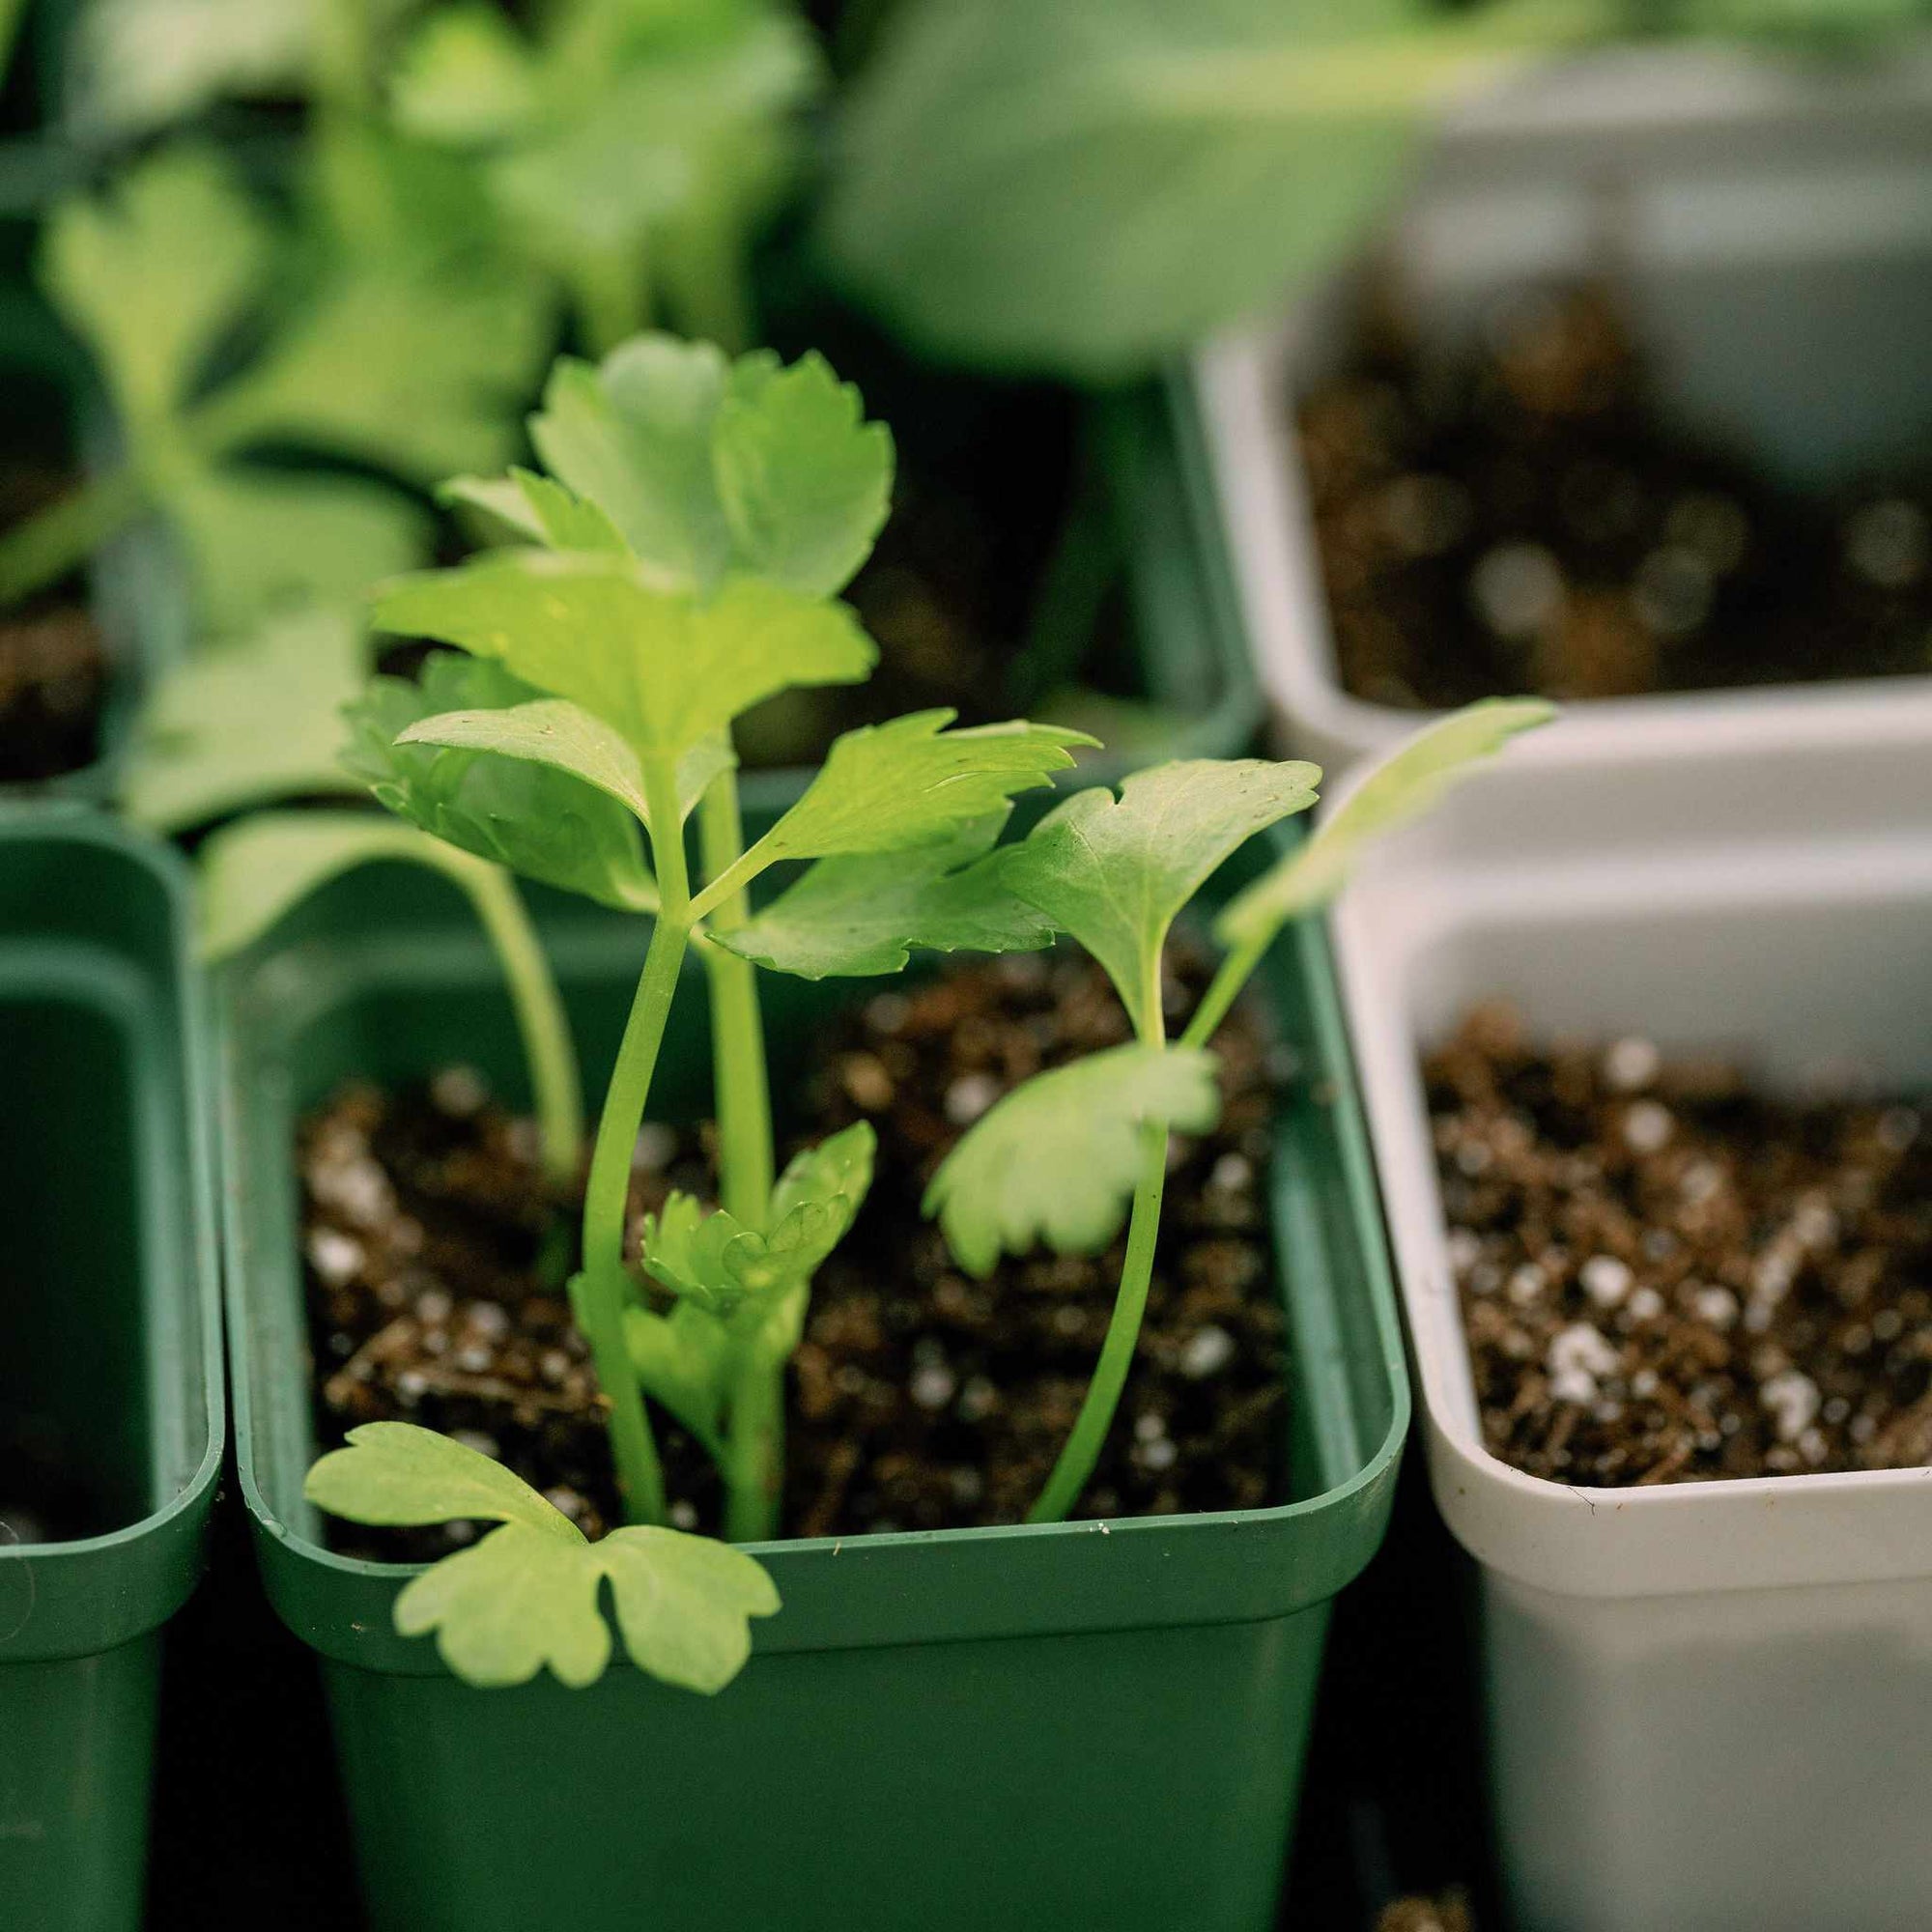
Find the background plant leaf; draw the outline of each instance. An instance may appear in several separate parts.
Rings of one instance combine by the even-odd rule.
[[[1556,707],[1542,698],[1492,698],[1468,705],[1420,731],[1373,769],[1306,841],[1231,901],[1216,923],[1216,935],[1225,945],[1247,944],[1271,935],[1284,922],[1324,904],[1342,889],[1366,844],[1433,810],[1441,796],[1522,731],[1542,725],[1556,717]]]
[[[169,417],[193,389],[217,343],[258,293],[270,266],[270,231],[226,163],[213,149],[182,143],[137,162],[101,194],[70,196],[55,209],[44,233],[39,277],[53,306],[94,351],[122,410],[139,426]]]
[[[1311,763],[1244,760],[1177,760],[1134,774],[1124,781],[1118,799],[1104,786],[1076,793],[1045,816],[1006,862],[1005,883],[1079,941],[1105,968],[1141,1032],[1150,1032],[1155,1015],[1144,1011],[1171,922],[1220,864],[1259,830],[1314,804],[1320,773]]]
[[[1103,1051],[1036,1076],[1007,1095],[969,1129],[935,1174],[923,1205],[924,1213],[937,1215],[950,1249],[964,1270],[980,1279],[989,1274],[1002,1253],[1024,1253],[1041,1238],[1058,1254],[1091,1254],[1107,1246],[1123,1223],[1140,1167],[1139,1126],[1159,1120],[1187,1132],[1206,1132],[1219,1117],[1220,1101],[1212,1056],[1204,1050],[1132,1043]]]
[[[149,133],[185,120],[219,99],[303,93],[312,62],[316,0],[92,0],[77,12],[73,32],[74,123],[86,135],[124,137]]]
[[[904,969],[912,949],[998,952],[1039,950],[1054,939],[1054,922],[1005,885],[1002,855],[993,849],[1007,815],[1003,810],[969,825],[944,843],[902,852],[820,860],[744,925],[712,934],[714,942],[759,965],[810,980],[893,973]]]
[[[344,766],[390,810],[442,841],[533,879],[627,911],[655,906],[656,883],[644,862],[638,824],[624,805],[570,771],[491,751],[397,742],[409,727],[426,718],[489,711],[504,712],[532,702],[532,689],[491,662],[438,652],[428,660],[417,682],[376,677],[349,710]]]
[[[1326,272],[1353,246],[1399,183],[1414,138],[1435,102],[1483,70],[1484,9],[1463,17],[1409,0],[953,0],[900,9],[847,100],[822,230],[828,256],[857,295],[927,348],[960,357],[1104,379],[1133,372]]]
[[[360,792],[361,787],[338,762],[345,732],[341,709],[359,694],[368,676],[368,647],[359,621],[340,608],[318,606],[281,612],[263,621],[257,633],[227,644],[210,645],[169,669],[145,702],[122,779],[121,807],[132,820],[167,835],[188,830],[247,807],[299,796]]]
[[[483,863],[421,832],[371,811],[258,811],[213,833],[199,851],[198,949],[204,959],[220,960],[253,943],[309,895],[334,878],[368,863],[394,859],[427,866],[463,885],[486,869]]]

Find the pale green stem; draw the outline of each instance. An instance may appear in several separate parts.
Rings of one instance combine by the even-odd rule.
[[[757,1232],[766,1229],[775,1169],[768,1072],[755,972],[751,963],[712,944],[701,948],[710,988],[723,1203],[728,1211]],[[763,1540],[774,1532],[783,1477],[783,1365],[747,1345],[733,1372],[726,1406],[726,1535],[735,1542]],[[727,873],[742,853],[743,838],[735,774],[727,771],[713,781],[698,809],[703,871],[713,881]],[[721,899],[709,923],[714,931],[728,931],[746,918],[750,905],[742,889]]]
[[[584,1203],[583,1271],[577,1308],[604,1392],[611,1404],[611,1434],[628,1518],[635,1522],[663,1523],[666,1513],[663,1476],[643,1399],[625,1348],[622,1320],[629,1284],[623,1264],[623,1240],[633,1155],[690,938],[689,881],[680,835],[653,840],[661,898],[660,912],[599,1121]],[[652,824],[680,825],[674,773],[661,759],[645,763],[644,779]]]
[[[1028,1522],[1062,1521],[1074,1507],[1093,1473],[1116,1413],[1137,1346],[1151,1282],[1165,1183],[1168,1129],[1165,1122],[1150,1121],[1141,1123],[1141,1166],[1131,1210],[1127,1249],[1116,1302],[1100,1355],[1073,1429],[1037,1501],[1028,1513]]]
[[[1272,929],[1259,938],[1245,941],[1225,957],[1182,1036],[1181,1044],[1191,1047],[1206,1047],[1275,936]]]

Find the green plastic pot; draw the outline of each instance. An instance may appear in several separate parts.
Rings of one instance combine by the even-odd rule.
[[[391,1083],[459,1060],[481,1065],[502,1093],[523,1093],[508,1009],[492,962],[454,898],[408,872],[372,868],[336,884],[225,974],[220,990],[228,1268],[240,1476],[270,1600],[322,1661],[366,1895],[376,1927],[416,1932],[663,1927],[668,1932],[1092,1925],[1119,1932],[1257,1932],[1272,1923],[1331,1601],[1371,1556],[1383,1531],[1409,1405],[1373,1182],[1321,931],[1310,925],[1284,937],[1268,965],[1267,992],[1301,1072],[1280,1120],[1274,1228],[1292,1340],[1292,1503],[1247,1513],[760,1545],[784,1600],[741,1677],[715,1700],[668,1690],[620,1662],[592,1690],[571,1693],[547,1678],[511,1691],[474,1691],[445,1673],[430,1642],[396,1636],[391,1606],[412,1569],[333,1555],[299,1490],[314,1450],[291,1148],[298,1115],[352,1074]],[[548,930],[588,1068],[609,1066],[642,955],[640,923],[578,916]],[[766,980],[775,1077],[785,1094],[814,1021],[877,982],[807,984]],[[673,1018],[654,1113],[691,1115],[707,1097],[704,1000],[688,985]]]
[[[199,1573],[223,1429],[211,1155],[202,1101],[207,1068],[186,950],[185,878],[175,856],[76,808],[0,809],[0,1056],[7,1100],[0,1122],[0,1411],[11,1431],[58,1447],[61,1474],[79,1495],[85,1540],[0,1546],[0,1922],[38,1932],[121,1932],[139,1923],[162,1626],[187,1597]]]
[[[1261,696],[1245,640],[1192,385],[1178,376],[1126,391],[1084,399],[1082,427],[1104,476],[1103,512],[1086,540],[1098,550],[1095,568],[1122,579],[1127,607],[1125,685],[1162,714],[1159,740],[1090,753],[1059,781],[1062,790],[1119,781],[1133,769],[1168,757],[1224,757],[1244,753],[1254,742],[1264,718]],[[816,767],[748,770],[740,781],[745,822],[754,837],[801,796]],[[1040,809],[1023,800],[1023,817]]]

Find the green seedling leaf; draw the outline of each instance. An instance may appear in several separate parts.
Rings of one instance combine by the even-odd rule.
[[[356,1426],[346,1436],[351,1446],[326,1454],[311,1466],[303,1486],[304,1498],[331,1514],[370,1525],[416,1526],[459,1520],[482,1520],[520,1523],[556,1541],[583,1543],[582,1533],[538,1492],[496,1460],[436,1432],[402,1422],[377,1422]]]
[[[841,588],[867,557],[889,508],[894,449],[884,425],[865,423],[859,393],[814,354],[786,368],[767,351],[729,363],[714,347],[647,334],[623,345],[596,368],[568,360],[558,363],[531,427],[532,440],[553,474],[607,510],[637,556],[676,582],[704,591],[730,574],[759,577],[810,595],[828,596]]]
[[[1178,760],[1132,775],[1117,798],[1104,786],[1078,792],[1046,815],[1013,852],[1004,871],[1007,885],[1079,941],[1104,966],[1144,1037],[1155,1031],[1159,958],[1173,920],[1217,867],[1255,833],[1314,804],[1321,772],[1309,763],[1248,760]]]
[[[735,1345],[730,1331],[696,1300],[680,1297],[665,1315],[632,1305],[623,1311],[627,1350],[635,1373],[647,1393],[669,1409],[689,1431],[715,1455],[719,1451],[722,1415],[729,1388]]]
[[[1212,1056],[1201,1049],[1130,1044],[1106,1050],[1035,1077],[1003,1098],[967,1132],[935,1174],[923,1205],[924,1213],[938,1216],[951,1251],[963,1268],[979,1279],[989,1275],[1002,1253],[1022,1254],[1041,1238],[1058,1254],[1094,1254],[1118,1235],[1139,1175],[1141,1123],[1158,1121],[1187,1132],[1206,1132],[1219,1117],[1220,1101]]]
[[[505,740],[527,728],[532,710],[554,726],[557,715],[543,713],[530,688],[497,665],[439,652],[428,661],[418,683],[379,676],[347,711],[351,740],[341,761],[386,808],[439,839],[528,877],[626,910],[651,909],[656,905],[656,886],[642,854],[637,822],[626,803],[572,768],[524,750],[511,756],[493,746],[481,725],[461,744],[416,743],[408,734],[425,721],[509,719]],[[585,718],[579,738],[592,737],[609,751],[606,728]]]
[[[494,753],[545,765],[576,776],[629,809],[643,824],[650,821],[639,756],[619,734],[578,705],[563,699],[538,699],[497,710],[469,710],[437,714],[410,725],[397,736],[397,746],[430,745]]]
[[[1415,138],[1437,102],[1483,72],[1509,25],[1441,14],[1417,0],[1222,0],[1183,7],[1157,0],[951,0],[949,5],[903,9],[847,101],[824,223],[826,251],[857,294],[927,347],[960,357],[1110,379],[1135,371],[1325,273],[1352,248],[1399,184]]]
[[[859,390],[838,381],[823,357],[810,353],[787,368],[770,352],[740,357],[717,416],[713,439],[714,476],[732,540],[730,567],[819,595],[837,594],[866,561],[889,510],[895,453],[885,426],[866,423]]]
[[[484,1689],[528,1682],[547,1665],[567,1687],[582,1688],[600,1678],[611,1657],[611,1634],[598,1605],[602,1581],[609,1577],[619,1630],[635,1664],[663,1681],[708,1694],[724,1688],[750,1656],[749,1618],[775,1614],[781,1605],[769,1577],[754,1558],[716,1542],[666,1528],[626,1526],[594,1545],[534,1490],[486,1456],[412,1424],[375,1422],[349,1432],[349,1447],[322,1458],[310,1471],[303,1492],[318,1506],[355,1520],[395,1525],[493,1519],[502,1526],[414,1578],[396,1599],[395,1627],[407,1637],[434,1633],[444,1662],[462,1680]]]
[[[1085,733],[1019,721],[946,731],[955,712],[940,709],[909,714],[883,724],[863,726],[839,735],[805,794],[755,848],[761,862],[902,849],[950,840],[965,826],[1008,808],[1012,794],[1051,783],[1051,773],[1073,766],[1072,747],[1095,744]]]
[[[1327,903],[1341,890],[1367,843],[1427,813],[1445,793],[1521,732],[1542,725],[1557,716],[1555,707],[1541,698],[1495,698],[1473,703],[1424,729],[1388,756],[1350,792],[1338,810],[1300,846],[1230,902],[1216,923],[1216,938],[1229,947],[1264,942],[1284,923]]]
[[[765,582],[737,580],[704,603],[655,586],[627,558],[519,550],[395,582],[377,597],[375,618],[383,630],[431,637],[501,663],[541,691],[571,699],[619,731],[643,755],[676,755],[727,727],[735,715],[788,686],[860,682],[870,669],[876,651],[850,611]]]
[[[105,193],[65,199],[50,218],[40,265],[40,279],[53,304],[98,355],[121,408],[139,426],[169,417],[192,392],[215,345],[258,289],[268,270],[270,236],[227,165],[213,150],[185,146],[163,151],[132,167]]]
[[[206,629],[216,636],[250,630],[264,612],[303,602],[359,606],[373,584],[420,564],[432,547],[434,528],[431,519],[399,492],[374,480],[339,475],[185,464],[175,470],[167,491],[167,507],[192,566],[198,612]]]
[[[251,945],[309,895],[338,876],[369,863],[395,860],[427,865],[469,890],[488,867],[423,833],[367,811],[257,812],[213,834],[199,853],[198,949],[203,959],[218,961]]]
[[[850,1227],[870,1184],[875,1139],[869,1122],[860,1122],[795,1158],[773,1189],[770,1234],[753,1232],[723,1208],[707,1213],[690,1195],[673,1191],[661,1213],[644,1218],[640,1258],[647,1272],[668,1290],[727,1322],[746,1302],[806,1286]]]
[[[131,819],[159,833],[174,834],[272,800],[361,790],[337,762],[343,734],[340,712],[361,691],[367,677],[367,647],[360,624],[344,610],[317,606],[266,618],[255,634],[227,645],[210,645],[167,671],[145,703],[122,782],[121,807]]]
[[[559,551],[579,550],[625,554],[629,546],[600,506],[577,496],[551,478],[515,467],[502,478],[458,477],[442,484],[436,493],[441,502],[474,506],[500,523],[516,535]]]
[[[1051,943],[1056,929],[1048,916],[1014,895],[1004,882],[1004,856],[993,849],[1007,815],[1003,810],[968,826],[946,843],[901,852],[821,860],[747,924],[712,935],[714,941],[754,963],[809,980],[887,974],[904,969],[912,949],[998,952],[1038,950]]]

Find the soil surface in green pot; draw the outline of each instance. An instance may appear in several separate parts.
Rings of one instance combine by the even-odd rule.
[[[1353,696],[1397,707],[1443,707],[1527,689],[1568,699],[1932,671],[1932,452],[1823,497],[1795,493],[1767,478],[1745,453],[1713,444],[1675,420],[1652,386],[1641,349],[1613,291],[1595,285],[1522,289],[1493,305],[1473,346],[1455,358],[1423,350],[1403,319],[1379,305],[1364,314],[1347,371],[1303,399],[1298,426],[1340,677]]]
[[[1083,958],[1047,954],[975,963],[870,998],[821,1041],[792,1119],[801,1146],[865,1117],[879,1132],[877,1176],[861,1219],[820,1274],[791,1378],[785,1533],[813,1536],[1017,1522],[1037,1494],[1071,1426],[1097,1354],[1119,1282],[1122,1248],[1097,1257],[1008,1260],[982,1284],[958,1271],[919,1206],[927,1179],[969,1123],[1034,1070],[1122,1042],[1128,1024],[1099,970]],[[593,1372],[561,1295],[534,1272],[550,1214],[534,1164],[533,1128],[496,1103],[472,1071],[449,1068],[422,1088],[390,1095],[365,1084],[343,1089],[302,1123],[298,1150],[320,1446],[368,1419],[405,1418],[465,1436],[538,1486],[593,1535],[615,1522],[615,1495]],[[1274,1091],[1283,1073],[1253,1006],[1238,1006],[1217,1038],[1226,1106],[1212,1135],[1177,1141],[1155,1272],[1135,1369],[1082,1514],[1113,1516],[1264,1507],[1285,1497],[1282,1319],[1273,1285],[1265,1201]],[[639,1141],[633,1215],[659,1205],[669,1186],[710,1190],[706,1135],[648,1123]],[[677,1520],[715,1528],[722,1498],[708,1459],[659,1415]],[[466,1539],[466,1528],[400,1533],[330,1523],[335,1548],[384,1558],[431,1558]],[[1207,982],[1207,961],[1179,951],[1169,962],[1169,1020],[1179,1027]]]
[[[1477,1009],[1426,1066],[1451,1254],[1468,1332],[1486,1444],[1495,1456],[1532,1474],[1570,1484],[1604,1486],[1918,1466],[1932,1458],[1932,1094],[1891,1099],[1773,1094],[1722,1060],[1665,1059],[1648,1039],[1536,1044],[1505,1007]]]
[[[100,630],[90,611],[84,580],[77,575],[20,605],[0,610],[0,785],[41,782],[91,764],[99,753],[100,723],[109,681],[107,657]],[[71,463],[61,444],[57,397],[43,397],[17,373],[8,378],[10,413],[20,427],[0,464],[0,531],[23,522],[76,487]]]

